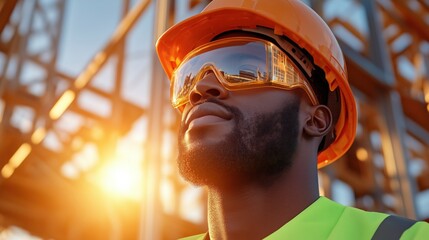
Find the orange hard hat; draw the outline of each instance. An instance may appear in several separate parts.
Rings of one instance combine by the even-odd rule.
[[[338,43],[332,32],[324,21],[309,7],[298,0],[213,0],[202,12],[175,25],[166,31],[158,40],[156,48],[160,61],[167,75],[171,79],[172,74],[187,54],[197,47],[210,41],[216,36],[227,31],[245,29],[254,29],[258,27],[273,28],[274,34],[286,36],[310,54],[313,58],[315,64],[323,70],[331,91],[339,89],[341,101],[341,106],[339,116],[335,126],[335,138],[332,143],[318,154],[318,167],[320,168],[340,158],[351,146],[355,138],[357,121],[357,113],[355,100],[348,82],[345,60]]]

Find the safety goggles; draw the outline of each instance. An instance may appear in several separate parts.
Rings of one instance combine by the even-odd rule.
[[[288,56],[276,45],[270,42],[259,38],[249,37],[232,37],[214,41],[207,44],[203,45],[189,53],[178,67],[173,73],[171,81],[171,100],[173,107],[181,109],[184,104],[188,103],[190,94],[197,83],[204,75],[208,71],[212,71],[223,86],[230,91],[266,87],[274,87],[287,90],[299,88],[303,89],[307,94],[312,104],[317,105],[318,101],[315,93],[301,71]]]

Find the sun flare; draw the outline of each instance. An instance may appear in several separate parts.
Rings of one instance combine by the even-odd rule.
[[[141,171],[139,166],[134,166],[137,164],[131,164],[126,161],[122,161],[116,160],[111,162],[107,163],[100,169],[97,179],[98,183],[103,190],[108,193],[118,197],[123,197],[130,198],[138,201],[141,197],[142,187],[141,183],[142,181]]]

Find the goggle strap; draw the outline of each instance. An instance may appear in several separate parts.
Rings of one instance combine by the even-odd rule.
[[[338,88],[333,91],[330,91],[328,94],[327,102],[326,106],[331,110],[332,118],[332,129],[325,136],[321,145],[319,151],[326,149],[331,143],[335,141],[336,137],[336,131],[335,127],[340,115],[341,109],[341,98],[339,88]]]

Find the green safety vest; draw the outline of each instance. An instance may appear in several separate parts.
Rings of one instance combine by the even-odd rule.
[[[355,208],[341,205],[324,197],[321,197],[286,224],[265,238],[265,240],[293,239],[306,240],[315,240],[324,239],[341,240],[345,239],[349,240],[380,239],[396,239],[407,240],[414,239],[429,240],[429,224],[425,222],[419,222],[382,213],[365,211]],[[206,233],[181,239],[184,240],[205,240]]]

